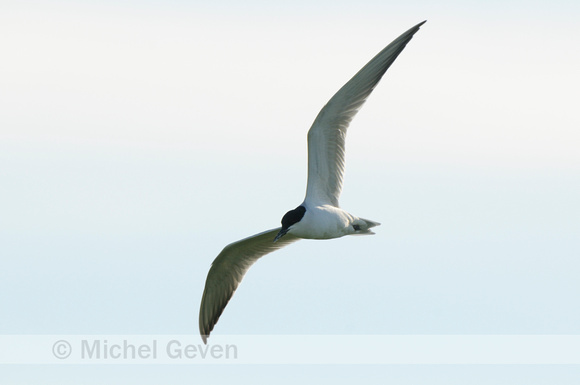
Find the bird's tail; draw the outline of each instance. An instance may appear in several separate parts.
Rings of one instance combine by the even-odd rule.
[[[378,226],[381,224],[380,223],[366,219],[362,218],[360,218],[352,225],[355,229],[355,231],[354,235],[370,235],[375,234],[374,232],[370,230],[373,227]]]

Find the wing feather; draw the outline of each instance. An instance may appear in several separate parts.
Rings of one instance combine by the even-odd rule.
[[[410,29],[397,38],[372,59],[332,97],[319,113],[308,133],[308,175],[306,200],[321,203],[329,203],[337,207],[342,187],[345,159],[345,141],[347,129],[351,121],[390,66],[425,21],[423,21]]]
[[[276,228],[252,236],[230,244],[223,249],[213,262],[208,274],[200,307],[199,322],[200,333],[204,342],[207,343],[207,338],[217,322],[227,304],[233,295],[248,269],[261,257],[300,239],[290,234],[286,234],[276,242],[272,242],[281,228]]]

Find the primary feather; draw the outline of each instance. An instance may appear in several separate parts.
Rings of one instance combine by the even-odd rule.
[[[345,141],[347,129],[350,123],[387,70],[421,26],[425,21],[409,29],[380,52],[372,59],[338,91],[320,111],[308,133],[308,174],[306,200],[322,203],[329,203],[338,208],[338,202],[342,187],[345,159]]]
[[[199,325],[201,335],[205,344],[207,337],[213,329],[224,309],[250,266],[263,256],[279,249],[300,239],[288,234],[275,243],[272,241],[281,228],[275,228],[227,245],[213,262],[208,274],[200,308]]]

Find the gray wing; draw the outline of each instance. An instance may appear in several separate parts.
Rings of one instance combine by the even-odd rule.
[[[329,203],[337,207],[342,185],[345,160],[345,141],[347,129],[351,121],[390,66],[425,21],[423,21],[404,33],[380,52],[334,95],[319,113],[308,133],[308,175],[306,200],[321,203]]]
[[[204,342],[207,343],[207,338],[217,322],[219,318],[250,266],[263,256],[279,249],[300,239],[288,233],[274,244],[273,240],[281,228],[275,228],[227,245],[213,262],[208,274],[200,307],[199,322],[200,333]]]

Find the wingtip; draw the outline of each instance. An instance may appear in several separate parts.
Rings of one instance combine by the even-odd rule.
[[[425,20],[421,22],[415,25],[415,26],[411,28],[413,30],[417,30],[427,22],[427,20]]]
[[[203,311],[203,298],[202,301],[202,306],[200,311],[199,322],[199,332],[202,340],[204,344],[207,344],[207,340],[212,329],[208,327],[208,325],[204,322]],[[204,292],[204,299],[205,297],[205,290]]]

